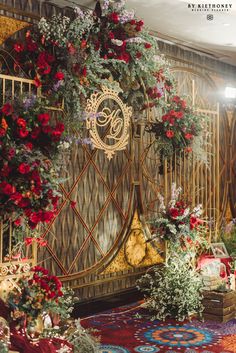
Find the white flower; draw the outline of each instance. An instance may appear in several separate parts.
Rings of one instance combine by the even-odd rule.
[[[111,42],[116,45],[118,46],[122,46],[123,45],[123,41],[121,40],[116,39],[112,39]]]

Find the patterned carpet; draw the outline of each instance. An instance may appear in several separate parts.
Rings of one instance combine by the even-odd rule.
[[[223,324],[208,321],[203,323],[195,320],[181,323],[170,321],[162,322],[158,321],[150,322],[148,315],[137,303],[129,306],[124,306],[83,320],[82,322],[85,327],[91,327],[97,329],[101,338],[102,345],[100,349],[100,353],[162,353],[236,353],[236,320],[231,320],[230,322]]]

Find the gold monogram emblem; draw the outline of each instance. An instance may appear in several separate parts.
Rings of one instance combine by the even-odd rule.
[[[130,119],[132,115],[132,108],[123,103],[123,102],[119,96],[121,89],[115,89],[102,86],[102,92],[93,93],[87,102],[86,111],[86,126],[89,131],[93,146],[104,151],[110,161],[111,160],[116,151],[124,150],[128,144]]]

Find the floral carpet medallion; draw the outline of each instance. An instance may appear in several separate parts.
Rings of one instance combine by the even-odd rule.
[[[173,320],[168,320],[165,322],[157,321],[150,321],[148,314],[137,302],[135,305],[126,306],[114,309],[94,316],[87,319],[82,319],[83,325],[96,328],[101,339],[102,344],[98,353],[236,353],[236,320],[232,320],[227,323],[219,323],[211,321],[202,322],[195,320],[191,322],[186,321],[181,324]]]
[[[205,348],[209,345],[211,346],[217,343],[218,339],[219,339],[218,335],[208,330],[201,329],[197,328],[187,325],[177,326],[179,325],[164,325],[160,324],[157,326],[155,326],[149,329],[142,330],[138,330],[136,337],[148,342],[153,343],[162,348],[167,347],[179,348],[183,347],[188,348],[201,347]]]

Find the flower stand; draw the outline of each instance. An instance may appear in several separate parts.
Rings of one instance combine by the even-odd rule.
[[[236,317],[235,316],[236,296],[236,292],[234,291],[224,292],[208,291],[204,291],[203,294],[203,302],[202,302],[205,308],[203,312],[203,318],[206,320],[210,320],[224,323]]]

